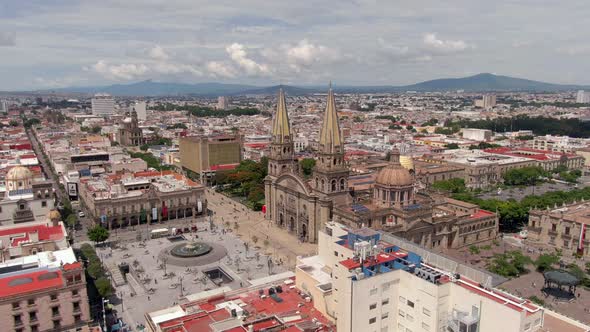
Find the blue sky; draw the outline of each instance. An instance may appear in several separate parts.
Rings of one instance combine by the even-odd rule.
[[[590,84],[590,6],[587,0],[494,0],[418,0],[412,1],[386,0],[293,1],[241,0],[167,0],[85,1],[63,0],[0,0],[0,90],[14,90],[133,82],[146,79],[181,82],[208,82],[212,81],[255,84],[324,84],[331,80],[340,85],[351,84],[365,85],[406,84],[442,77],[455,77],[488,72],[559,83]]]

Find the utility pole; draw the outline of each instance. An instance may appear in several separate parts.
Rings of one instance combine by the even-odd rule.
[[[106,315],[105,308],[105,303],[107,303],[110,301],[107,299],[102,298],[102,303],[103,319],[103,323],[105,331],[107,331]]]

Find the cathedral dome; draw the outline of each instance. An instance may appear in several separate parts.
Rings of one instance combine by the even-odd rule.
[[[378,173],[376,180],[376,184],[387,186],[410,186],[414,184],[414,180],[411,174],[406,168],[402,167],[398,164],[399,165],[391,165],[384,168]]]
[[[61,220],[61,216],[59,212],[57,210],[53,209],[54,210],[49,211],[48,215],[48,219],[52,221],[55,220]]]
[[[32,178],[32,174],[26,167],[20,166],[15,166],[9,170],[5,178],[6,181],[22,181],[29,180]]]

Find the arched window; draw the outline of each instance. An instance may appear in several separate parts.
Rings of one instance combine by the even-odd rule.
[[[318,188],[319,186],[319,180],[316,176],[315,181],[315,187]]]
[[[340,179],[340,189],[341,191],[345,190],[345,181],[344,179]]]
[[[331,191],[333,192],[337,190],[337,184],[335,179],[334,178],[331,182]]]
[[[321,181],[321,189],[324,190],[325,188],[325,181],[323,178]]]

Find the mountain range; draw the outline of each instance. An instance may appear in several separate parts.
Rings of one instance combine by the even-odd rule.
[[[234,95],[265,95],[276,94],[279,88],[282,87],[288,95],[301,95],[326,92],[327,87],[314,86],[268,86],[264,87],[249,85],[218,83],[201,83],[193,84],[162,82],[148,80],[129,84],[117,84],[105,86],[83,87],[72,87],[38,91],[34,92],[45,93],[53,92],[62,93],[80,93],[84,94],[107,93],[117,96],[167,96],[184,95],[205,96]],[[500,92],[511,91],[534,92],[549,92],[586,89],[590,89],[590,86],[556,84],[498,75],[483,73],[471,76],[459,78],[447,78],[431,80],[404,86],[335,86],[334,91],[342,93],[388,93],[412,91],[421,92],[438,92],[462,90],[469,92]]]

